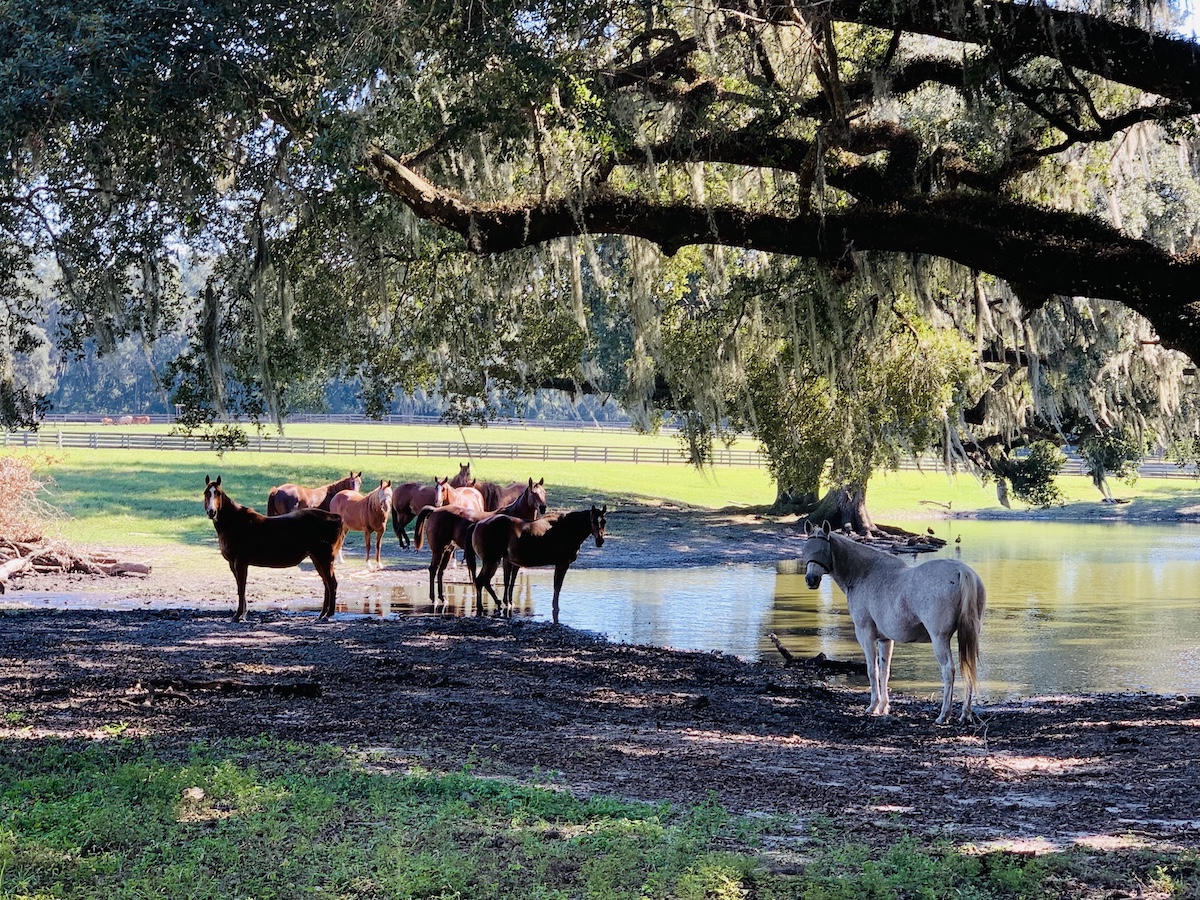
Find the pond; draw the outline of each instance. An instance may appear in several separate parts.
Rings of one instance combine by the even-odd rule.
[[[905,524],[914,531],[932,527],[951,542],[938,556],[959,557],[978,571],[988,590],[980,671],[984,698],[1087,692],[1200,693],[1200,526],[942,520]],[[767,635],[775,632],[794,655],[862,660],[842,593],[827,576],[817,590],[808,590],[797,564],[649,570],[571,570],[564,586],[561,615],[564,624],[601,633],[615,641],[724,652],[749,659],[778,656]],[[938,691],[939,676],[929,645],[897,645],[893,666],[893,686],[904,691]],[[538,619],[549,619],[551,589],[548,571],[525,574],[519,583],[518,613]],[[430,611],[422,589],[395,589],[362,611],[392,614]],[[466,609],[466,586],[447,585],[452,609]]]

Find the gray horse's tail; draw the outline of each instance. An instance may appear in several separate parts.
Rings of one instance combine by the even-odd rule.
[[[960,668],[961,672],[972,692],[976,690],[981,626],[986,599],[986,591],[980,578],[974,571],[969,570],[969,577],[961,578],[960,587],[960,601],[957,628]]]

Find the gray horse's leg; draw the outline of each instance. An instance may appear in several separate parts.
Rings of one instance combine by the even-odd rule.
[[[940,712],[935,722],[940,725],[946,722],[950,712],[952,703],[955,678],[954,660],[950,644],[949,635],[940,635],[933,638],[933,648],[935,656],[940,668],[943,685],[943,698]]]
[[[886,638],[877,638],[876,643],[878,666],[879,689],[880,696],[877,705],[877,714],[885,716],[890,714],[890,700],[888,686],[890,675],[890,669],[894,645],[894,641]]]
[[[876,645],[878,635],[873,623],[867,622],[862,624],[856,623],[855,628],[856,637],[863,651],[868,673],[871,690],[871,699],[866,711],[868,715],[876,715],[880,697],[878,655]]]

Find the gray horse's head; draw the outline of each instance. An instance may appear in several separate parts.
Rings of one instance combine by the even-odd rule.
[[[803,560],[805,564],[805,583],[811,590],[818,587],[824,574],[832,573],[833,567],[832,551],[830,537],[830,527],[827,521],[821,528],[814,528],[811,523],[806,522],[805,529],[807,537],[803,550]]]

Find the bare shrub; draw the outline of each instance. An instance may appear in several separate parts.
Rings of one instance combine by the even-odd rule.
[[[36,471],[46,469],[54,460],[48,453],[39,455],[0,456],[0,536],[11,541],[32,541],[42,539],[63,517],[63,513],[41,497],[48,483],[34,475]]]

